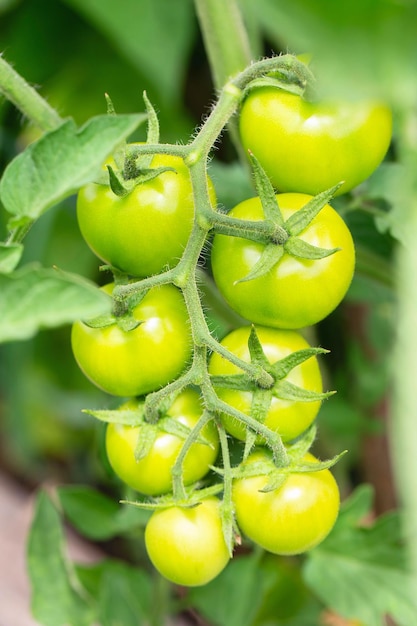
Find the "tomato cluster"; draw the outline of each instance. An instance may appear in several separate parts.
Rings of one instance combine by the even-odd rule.
[[[128,193],[117,194],[113,185],[89,184],[79,192],[77,207],[80,229],[91,249],[113,269],[116,284],[133,287],[126,299],[113,297],[113,314],[103,319],[75,322],[71,333],[74,356],[84,374],[99,388],[124,400],[118,410],[108,412],[105,442],[109,462],[116,476],[141,497],[152,497],[154,510],[145,529],[145,543],[150,560],[161,574],[178,585],[205,585],[222,571],[231,556],[230,536],[242,535],[274,554],[293,555],[312,549],[328,535],[337,519],[340,491],[327,465],[322,465],[308,452],[315,420],[325,396],[317,355],[325,351],[308,345],[304,329],[328,316],[346,295],[354,272],[355,254],[352,236],[338,212],[315,195],[344,180],[339,192],[345,192],[371,174],[383,157],[390,138],[390,114],[383,105],[316,105],[276,88],[262,88],[251,90],[241,106],[240,123],[243,145],[255,153],[261,173],[273,183],[272,197],[265,190],[235,207],[225,219],[216,221],[215,196],[211,181],[205,182],[212,206],[212,220],[199,218],[189,170],[182,158],[165,154],[153,156],[150,166],[156,175],[133,186]],[[212,231],[211,268],[218,290],[233,309],[248,322],[217,342],[202,333],[201,318],[185,295],[184,281],[171,279],[187,253],[191,235],[203,224],[206,229],[204,242]],[[243,454],[237,463],[224,462],[231,437]],[[203,353],[205,362],[193,379],[190,374]],[[103,288],[111,297],[116,286],[112,283]],[[221,449],[224,469],[215,467]],[[265,236],[265,223],[278,236]],[[166,275],[171,278],[149,283],[150,278]],[[240,227],[233,236],[223,225]],[[152,415],[148,406],[159,397]],[[223,501],[216,496],[223,490]]]

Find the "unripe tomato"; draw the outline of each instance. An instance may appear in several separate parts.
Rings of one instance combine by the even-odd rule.
[[[165,385],[179,376],[190,360],[192,348],[188,314],[182,293],[172,285],[164,285],[150,289],[143,299],[133,309],[132,314],[135,319],[141,322],[135,329],[127,331],[123,330],[116,324],[99,328],[93,328],[80,321],[73,323],[71,338],[73,354],[81,370],[94,384],[108,393],[118,396],[134,396],[146,394]],[[108,292],[112,292],[113,284],[103,288]]]
[[[82,235],[94,253],[104,261],[127,273],[136,277],[144,277],[156,274],[177,264],[185,248],[192,229],[194,217],[194,202],[189,172],[182,159],[178,157],[160,154],[153,157],[151,164],[151,168],[172,167],[176,171],[165,171],[149,181],[137,185],[128,195],[121,197],[113,193],[110,186],[91,183],[80,189],[77,201],[77,218]],[[215,194],[212,182],[208,181],[212,202],[215,203]]]
[[[308,102],[299,96],[274,87],[263,87],[251,90],[243,103],[240,114],[240,133],[244,148],[252,151],[263,167],[277,190],[281,192],[302,192],[314,195],[344,181],[338,193],[345,193],[368,178],[381,163],[389,147],[392,133],[392,115],[390,109],[383,103],[371,101]]]
[[[135,458],[135,449],[143,431],[143,425],[133,427],[116,423],[109,423],[106,430],[106,449],[110,465],[121,480],[134,489],[146,495],[157,496],[172,490],[172,476],[171,471],[184,442],[182,438],[164,431],[159,431],[148,453],[137,462]],[[207,473],[217,457],[219,446],[218,434],[213,422],[209,422],[200,432],[200,437],[205,439],[207,443],[194,442],[184,458],[182,477],[184,484],[188,485],[201,479]],[[192,389],[186,389],[180,393],[166,412],[166,416],[191,429],[196,425],[203,411],[203,406],[198,393]],[[120,407],[122,409],[135,409],[138,405],[138,400],[131,400]]]
[[[220,501],[216,498],[212,497],[204,500],[196,506],[191,508],[172,507],[155,511],[149,520],[145,530],[145,544],[150,559],[157,570],[166,578],[175,584],[187,586],[198,586],[206,584],[216,577],[226,566],[230,557],[223,533],[220,512]]]
[[[294,439],[306,430],[314,420],[321,405],[320,401],[308,402],[284,400],[273,396],[264,424],[273,431],[278,432],[284,441]],[[256,332],[265,354],[270,363],[274,363],[296,351],[311,347],[298,332],[290,330],[281,330],[257,326]],[[303,389],[320,393],[322,389],[322,380],[316,357],[312,357],[290,371],[285,380],[298,386]],[[221,341],[222,345],[245,362],[250,362],[250,355],[248,345],[248,339],[251,331],[250,327],[241,327],[231,332]],[[216,392],[220,398],[233,407],[248,415],[251,415],[252,392],[218,387]],[[214,376],[240,374],[241,370],[225,358],[216,353],[212,353],[209,365],[209,372]],[[222,413],[222,420],[228,432],[240,440],[245,440],[246,436],[245,424],[230,416]],[[263,443],[262,438],[258,437],[258,443]]]
[[[260,258],[265,248],[264,244],[241,238],[218,234],[214,236],[211,254],[211,262],[214,279],[219,290],[232,309],[248,320],[257,324],[279,328],[296,329],[315,324],[331,313],[344,297],[353,277],[355,254],[353,239],[344,221],[330,205],[325,205],[318,214],[300,234],[300,239],[318,247],[330,249],[339,248],[335,253],[324,258],[312,260],[295,257],[285,252],[279,261],[265,274],[249,281],[239,282],[248,275]],[[254,197],[239,203],[228,215],[245,220],[263,220],[264,216],[260,198]],[[297,193],[277,194],[277,200],[283,216],[286,220],[310,200],[311,196]]]
[[[329,469],[313,472],[295,472],[289,474],[282,485],[276,489],[266,492],[260,491],[268,484],[268,477],[264,475],[245,477],[235,480],[233,486],[233,501],[235,506],[236,520],[241,531],[250,539],[268,551],[276,554],[291,555],[302,553],[311,549],[320,543],[329,533],[333,527],[338,515],[340,498],[337,484]],[[246,461],[247,465],[260,462],[267,463],[273,468],[273,462],[270,454],[264,449],[258,449],[251,454]],[[318,460],[308,453],[303,460],[312,463]]]

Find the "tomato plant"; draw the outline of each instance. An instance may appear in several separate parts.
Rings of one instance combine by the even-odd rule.
[[[308,428],[315,418],[320,407],[321,401],[301,401],[285,399],[280,397],[279,382],[268,398],[269,406],[266,413],[263,417],[263,423],[272,430],[279,433],[284,442],[294,439]],[[297,331],[275,329],[264,327],[256,327],[256,332],[267,360],[272,364],[297,351],[306,349],[310,347],[306,340]],[[313,356],[292,369],[283,379],[287,382],[306,390],[318,393],[322,392],[322,381],[317,359]],[[216,387],[219,398],[244,413],[255,417],[253,404],[254,400],[254,393],[250,390],[238,390],[225,387]],[[248,343],[251,327],[241,327],[234,330],[223,339],[221,344],[242,360],[250,363],[250,354]],[[219,376],[242,373],[237,366],[215,352],[211,357],[209,365],[209,372],[213,375]],[[233,417],[223,414],[222,419],[228,432],[239,439],[246,440],[246,428],[244,424]],[[258,442],[263,441],[258,437]]]
[[[157,426],[144,424],[134,427],[118,423],[109,423],[106,430],[106,450],[109,461],[114,471],[127,485],[144,494],[156,496],[172,490],[172,476],[171,471],[184,442],[185,434],[182,438],[170,431],[169,424],[164,428],[164,418],[172,418],[178,424],[190,429],[196,425],[203,411],[203,406],[199,395],[194,389],[186,389],[178,395],[161,419]],[[217,457],[219,446],[217,431],[213,422],[209,422],[199,433],[200,440],[193,443],[187,453],[182,468],[183,483],[188,485],[199,480],[207,473]],[[151,436],[145,427],[157,429],[149,451],[145,449],[145,455],[137,461],[134,452],[147,436]],[[140,403],[133,399],[119,407],[125,409],[135,410]]]
[[[228,563],[230,557],[223,534],[220,512],[220,503],[218,499],[211,497],[204,500],[196,506],[185,508],[177,506],[155,511],[148,522],[145,531],[145,543],[148,554],[155,568],[165,577],[176,584],[188,586],[197,586],[206,584],[220,573]]]
[[[262,474],[243,477],[235,480],[233,486],[233,500],[235,507],[236,519],[240,529],[246,536],[269,552],[284,555],[300,554],[319,544],[328,534],[332,528],[338,515],[340,498],[337,483],[328,469],[309,472],[299,472],[295,469],[287,475],[278,487],[269,491],[261,491],[268,485],[268,476]],[[258,449],[251,454],[244,465],[249,469],[252,464],[263,463],[270,470],[275,469],[270,454],[264,449]],[[314,463],[318,461],[311,454],[307,454],[302,462]]]
[[[191,232],[194,219],[194,202],[191,183],[188,169],[180,157],[160,154],[152,157],[151,168],[173,168],[161,172],[156,177],[135,186],[127,195],[119,196],[114,193],[109,185],[91,183],[83,187],[79,192],[77,200],[77,217],[81,233],[93,252],[105,262],[133,276],[142,277],[156,274],[177,264],[184,250]],[[214,204],[215,198],[214,188],[210,182],[211,196]]]
[[[302,192],[314,195],[344,181],[337,193],[345,193],[369,177],[379,165],[387,152],[391,140],[392,126],[392,113],[386,105],[378,102],[361,100],[325,102],[308,101],[298,95],[273,87],[254,88],[244,101],[240,113],[240,133],[244,147],[254,153],[266,171],[276,189],[282,192]]]
[[[171,285],[152,288],[137,305],[133,307],[132,317],[140,324],[131,330],[124,330],[115,322],[103,327],[92,327],[81,321],[73,323],[71,339],[73,354],[83,373],[96,385],[108,393],[118,396],[130,396],[146,394],[163,386],[175,378],[184,370],[191,356],[191,341],[188,316],[185,304],[180,291]],[[106,291],[111,292],[114,285],[107,285]]]
[[[344,297],[352,279],[355,260],[354,244],[349,230],[342,218],[330,205],[325,205],[300,235],[300,239],[310,244],[328,249],[339,248],[334,254],[321,259],[307,259],[294,256],[285,252],[279,261],[266,274],[250,280],[242,281],[260,259],[265,248],[264,244],[240,237],[231,237],[219,234],[214,237],[211,254],[211,264],[216,285],[229,305],[244,318],[261,325],[283,328],[297,329],[314,324],[330,314]],[[264,215],[260,198],[254,197],[239,203],[228,215],[245,220],[262,220]],[[312,198],[308,195],[297,193],[277,194],[277,201],[285,220],[298,211]]]

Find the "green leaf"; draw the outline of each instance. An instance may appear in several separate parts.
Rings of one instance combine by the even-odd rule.
[[[150,623],[149,617],[152,613],[152,600],[153,596],[152,581],[149,575],[144,571],[124,563],[113,561],[108,561],[102,575],[98,598],[100,622],[100,626],[135,626]]]
[[[84,536],[95,541],[104,541],[128,531],[144,527],[150,514],[137,507],[124,507],[114,500],[87,486],[72,485],[60,487],[58,491],[58,496],[65,515],[74,527]]]
[[[330,200],[340,186],[340,183],[330,189],[318,194],[308,201],[307,204],[297,211],[292,214],[285,222],[285,227],[289,234],[295,236],[299,235],[311,222],[318,214],[321,210]]]
[[[282,245],[268,244],[265,247],[260,257],[247,275],[244,278],[237,280],[235,284],[249,281],[265,275],[275,266],[284,254],[284,249]]]
[[[110,309],[111,299],[92,283],[77,275],[32,265],[25,267],[11,275],[0,275],[0,342],[28,339],[36,334],[39,329],[59,326],[84,317],[91,317],[101,314]]]
[[[254,617],[260,606],[269,582],[269,577],[259,569],[259,553],[248,556],[240,556],[232,560],[221,574],[211,582],[203,587],[190,589],[187,596],[187,603],[198,610],[209,622],[221,626],[249,626],[253,623]]]
[[[92,118],[78,130],[73,120],[67,120],[58,128],[44,135],[37,141],[31,144],[7,166],[0,184],[0,197],[6,209],[17,218],[12,220],[13,225],[20,224],[30,219],[36,219],[49,208],[76,192],[81,186],[91,181],[100,170],[103,162],[124,138],[130,135],[146,117],[143,113],[119,116],[109,115]]]
[[[405,550],[402,540],[400,516],[395,512],[381,516],[372,526],[359,526],[358,516],[365,512],[369,504],[369,491],[360,493],[360,499],[356,495],[353,504],[348,501],[341,513],[340,517],[329,537],[318,547],[309,553],[303,571],[305,580],[323,602],[345,618],[360,620],[368,626],[381,626],[386,615],[390,615],[398,626],[408,626],[414,622],[417,610],[416,582],[408,571]]]
[[[147,572],[131,565],[112,559],[107,559],[91,566],[77,566],[77,574],[90,594],[97,602],[98,620],[93,623],[102,626],[137,626],[151,623],[153,590],[151,580]]]
[[[332,255],[341,248],[336,248],[328,249],[319,247],[308,243],[297,237],[291,237],[284,243],[284,248],[286,253],[301,259],[314,260],[325,258]]]
[[[6,274],[11,272],[15,269],[19,262],[21,258],[24,249],[22,244],[17,244],[7,245],[3,243],[0,243],[0,273],[4,273]]]
[[[186,61],[192,44],[195,27],[195,19],[192,3],[188,0],[140,0],[124,0],[115,7],[114,0],[66,0],[96,26],[125,58],[144,75],[158,93],[159,99],[171,105],[177,101],[182,91],[179,87],[182,83],[185,75]]]
[[[35,619],[45,626],[61,626],[65,624],[73,624],[79,626],[89,626],[96,621],[93,614],[93,609],[79,593],[80,586],[77,582],[76,576],[64,553],[64,535],[59,515],[46,493],[42,490],[37,497],[35,512],[28,540],[28,568],[32,589],[32,611]]]

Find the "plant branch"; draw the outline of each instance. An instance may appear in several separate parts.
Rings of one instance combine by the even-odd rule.
[[[37,91],[26,82],[11,66],[0,54],[0,92],[20,110],[30,121],[41,129],[46,132],[57,128],[63,121],[56,111],[39,95]]]

